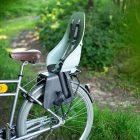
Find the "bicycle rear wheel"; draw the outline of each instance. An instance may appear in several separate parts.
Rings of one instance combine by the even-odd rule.
[[[49,140],[69,140],[73,139],[78,140],[78,139],[82,140],[86,140],[88,137],[90,133],[92,127],[93,121],[93,106],[88,94],[87,93],[83,88],[79,87],[76,93],[72,102],[72,103],[67,104],[63,104],[63,105],[59,107],[57,106],[52,107],[51,110],[60,117],[62,118],[64,123],[60,126],[54,129],[52,128],[57,125],[58,125],[59,121],[57,118],[42,107],[36,104],[34,104],[26,100],[21,108],[18,118],[17,125],[17,131],[18,137],[24,136],[24,135],[33,133],[39,130],[41,130],[48,127],[48,131],[40,135],[34,135],[36,136],[29,138],[31,139],[44,140],[44,139]],[[38,87],[32,94],[33,97],[41,100],[41,98],[40,98],[43,94],[43,87]],[[77,88],[77,84],[76,83],[72,83],[73,92],[74,94]]]

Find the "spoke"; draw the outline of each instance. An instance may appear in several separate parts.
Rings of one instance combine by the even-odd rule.
[[[78,119],[78,120],[87,118],[84,116],[80,116]],[[78,121],[76,119],[73,120]],[[73,117],[68,117],[71,118]]]
[[[74,101],[80,97],[77,97],[73,99],[75,100],[72,101]]]
[[[73,127],[80,128],[82,127],[76,126],[74,123],[74,126],[68,124],[67,123],[68,127]],[[86,124],[88,122],[84,122],[78,121],[81,123]],[[92,128],[94,127],[93,125]],[[75,121],[76,121],[76,120],[75,119]],[[83,127],[84,127],[84,126],[83,125]]]
[[[70,110],[75,110],[73,109],[77,108],[83,104],[81,103],[80,103],[77,105],[72,107]]]
[[[72,117],[71,117],[66,121],[68,121],[75,118],[76,117],[80,116],[86,113],[85,111],[84,113],[78,114],[80,115],[76,115]]]
[[[75,101],[78,99],[79,100],[83,100],[84,98],[83,96],[81,99],[80,95],[79,97],[76,97],[73,101],[77,102]]]
[[[78,114],[79,113],[87,107],[85,107],[83,108],[76,113]],[[72,116],[70,117],[72,117],[76,116],[74,115]]]
[[[76,104],[80,105],[78,103],[83,100],[83,99],[84,98],[80,99],[70,108],[72,109],[76,106],[78,105]]]

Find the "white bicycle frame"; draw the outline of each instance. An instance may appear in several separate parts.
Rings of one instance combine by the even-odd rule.
[[[6,93],[0,94],[0,98],[1,97],[7,96],[5,97],[10,96],[14,96],[15,97],[14,100],[12,109],[10,118],[9,127],[11,128],[13,124],[14,114],[15,114],[16,106],[18,98],[19,92],[20,90],[26,93],[28,92],[23,88],[21,87],[21,83],[23,75],[23,72],[24,66],[28,64],[28,62],[24,62],[21,67],[20,76],[19,74],[19,79],[15,80],[0,80],[0,83],[8,83],[6,84],[12,83],[10,84],[14,83],[18,83],[17,84],[16,92],[12,93]]]
[[[6,93],[0,94],[0,97],[14,96],[14,100],[10,116],[10,121],[11,122],[7,123],[7,127],[10,129],[12,128],[15,114],[16,107],[18,99],[20,89],[23,93],[28,94],[28,93],[22,86],[21,88],[21,83],[23,76],[23,72],[24,66],[25,66],[29,63],[26,61],[22,64],[20,74],[18,79],[16,80],[0,80],[0,83],[8,83],[6,84],[13,83],[17,83],[17,85],[16,92]],[[33,136],[38,135],[47,131],[51,129],[54,129],[61,126],[64,122],[63,120],[52,111],[49,109],[46,110],[56,117],[59,121],[59,123],[57,125],[53,126],[50,128],[45,128],[41,130],[39,130],[37,131],[26,135],[18,138],[10,138],[7,140],[22,140],[33,137]],[[31,96],[32,99],[37,103],[43,107],[43,104],[38,100]]]

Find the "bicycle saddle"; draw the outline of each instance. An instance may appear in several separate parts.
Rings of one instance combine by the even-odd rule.
[[[37,62],[37,60],[38,62],[41,55],[41,52],[39,50],[31,49],[33,50],[21,51],[15,51],[11,52],[10,56],[12,56],[10,57],[16,60],[24,61],[28,61],[28,62],[33,64]]]

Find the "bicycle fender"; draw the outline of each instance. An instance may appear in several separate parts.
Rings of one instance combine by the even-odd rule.
[[[84,86],[80,84],[80,85],[77,83],[79,82],[71,81],[71,83],[77,85],[78,86],[79,85],[80,89],[81,88],[86,92],[90,99],[93,104],[93,100],[90,94],[89,93],[89,92]]]

